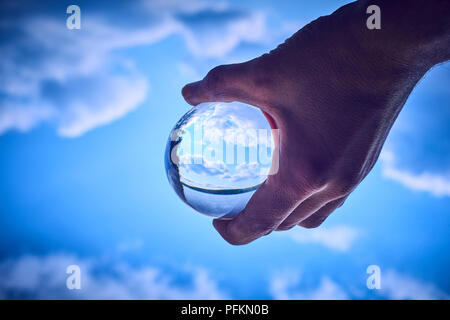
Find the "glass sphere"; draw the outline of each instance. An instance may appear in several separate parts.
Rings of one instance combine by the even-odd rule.
[[[203,103],[189,110],[176,124],[170,134],[165,151],[165,166],[168,179],[178,196],[187,204],[199,212],[215,218],[232,218],[242,211],[253,194],[266,179],[270,171],[274,146],[271,128],[269,122],[258,108],[243,103],[235,102],[227,103],[216,102],[212,103]]]

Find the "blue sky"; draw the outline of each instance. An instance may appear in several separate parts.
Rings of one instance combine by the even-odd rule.
[[[448,299],[450,295],[450,265],[448,232],[450,224],[450,121],[450,67],[448,63],[432,69],[415,89],[393,128],[377,165],[346,202],[320,228],[311,230],[297,228],[287,232],[278,232],[245,246],[230,246],[214,231],[209,218],[196,213],[182,202],[171,188],[165,176],[163,157],[168,134],[175,123],[189,109],[179,93],[184,83],[200,79],[210,68],[220,64],[246,60],[270,50],[304,24],[341,6],[345,1],[174,1],[80,1],[3,1],[1,5],[0,75],[0,298],[104,298],[171,299],[175,298],[298,299],[330,298],[343,299]],[[71,291],[65,288],[66,266],[79,264],[82,271],[82,290]],[[67,30],[65,9],[72,3],[81,7],[81,30]],[[374,264],[381,267],[381,290],[368,290],[366,268]]]

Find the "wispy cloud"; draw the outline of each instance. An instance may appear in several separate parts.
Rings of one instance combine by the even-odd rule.
[[[384,177],[397,181],[406,187],[415,191],[421,191],[428,192],[435,196],[450,196],[450,177],[446,175],[441,175],[424,172],[419,174],[415,174],[404,169],[398,168],[395,163],[395,156],[391,151],[383,150],[380,156],[380,158],[382,165],[382,173]]]
[[[311,229],[295,228],[285,233],[288,236],[295,242],[303,244],[318,244],[333,250],[344,252],[348,251],[357,239],[360,232],[356,229],[352,227],[342,225],[342,226],[327,227],[322,227]]]
[[[348,284],[348,279],[346,283],[339,283],[327,275],[323,275],[319,277],[320,280],[316,286],[307,285],[301,281],[301,276],[299,270],[287,269],[273,273],[269,283],[269,291],[274,299],[287,300],[320,300],[318,299],[333,300],[372,298],[377,297],[382,299],[395,300],[446,300],[450,299],[450,295],[440,289],[433,283],[424,281],[391,269],[381,272],[381,290],[370,290],[365,287],[365,282],[361,282],[359,285],[354,283]],[[359,277],[354,278],[359,280]]]
[[[186,42],[187,48],[195,55],[201,57],[223,57],[243,42],[257,42],[264,41],[266,18],[265,14],[261,12],[253,12],[248,14],[237,11],[229,11],[213,9],[200,12],[195,15],[181,16],[181,20],[184,24],[185,28],[182,29],[182,33]],[[211,28],[214,24],[215,27]]]
[[[25,255],[0,262],[0,299],[230,299],[230,294],[218,284],[207,270],[201,267],[180,267],[173,271],[150,265],[135,267],[116,260],[97,258],[83,258],[70,254],[50,254],[45,256],[33,255]],[[341,300],[375,295],[383,299],[450,299],[450,295],[440,289],[437,285],[391,269],[381,273],[381,290],[374,291],[367,289],[366,294],[361,290],[351,290],[358,287],[365,288],[365,281],[358,285],[339,282],[328,275],[320,275],[314,286],[311,281],[305,282],[297,269],[286,269],[275,272],[269,279],[268,290],[273,299],[288,300]],[[67,277],[66,270],[68,266],[75,264],[81,268],[81,290],[69,290],[66,286]]]
[[[299,286],[300,280],[300,276],[298,272],[291,270],[284,270],[286,271],[276,273],[270,280],[270,292],[274,299],[281,300],[344,300],[349,298],[349,297],[345,290],[338,284],[327,277],[322,277],[318,286],[314,288],[303,288]]]
[[[9,32],[15,35],[12,40],[3,44],[1,50],[6,53],[0,63],[0,71],[3,96],[0,100],[0,134],[9,130],[28,131],[45,120],[56,124],[59,135],[66,137],[77,137],[92,129],[109,123],[122,117],[140,105],[144,100],[148,92],[149,86],[147,79],[136,71],[130,62],[113,56],[114,50],[139,43],[138,35],[132,33],[128,39],[124,33],[98,20],[86,18],[83,25],[88,31],[81,30],[77,33],[66,29],[55,18],[37,16],[32,19],[18,22],[8,26]],[[33,52],[33,55],[23,55],[22,52]],[[150,34],[155,34],[158,30],[149,31]],[[120,67],[121,71],[113,70]]]
[[[135,239],[131,239],[120,242],[117,246],[117,251],[120,253],[124,253],[137,251],[141,249],[144,245],[144,243],[142,239],[137,238]]]
[[[178,281],[174,275],[153,266],[147,266],[136,268],[120,263],[107,263],[92,259],[83,259],[73,255],[61,254],[55,254],[44,256],[30,255],[4,261],[0,263],[0,299],[12,299],[16,298],[23,299],[227,299],[228,295],[221,290],[205,269],[201,268],[192,268],[177,271],[184,275],[183,281]],[[74,263],[81,268],[81,290],[67,290],[66,285],[66,268]]]
[[[381,289],[380,293],[390,299],[397,300],[441,300],[445,299],[446,300],[450,299],[450,295],[442,291],[432,283],[428,283],[424,281],[411,277],[411,276],[402,274],[394,270],[389,270],[382,274],[381,283]]]
[[[223,3],[190,0],[186,2],[172,1],[165,3],[158,1],[147,2],[135,1],[128,6],[145,17],[145,23],[135,23],[133,19],[123,19],[124,15],[118,20],[113,6],[100,10],[91,10],[89,15],[82,15],[82,30],[67,30],[60,18],[38,10],[33,12],[33,16],[17,17],[3,13],[0,29],[2,35],[10,35],[0,40],[1,57],[0,64],[0,134],[13,130],[26,132],[43,122],[55,123],[59,135],[66,137],[77,137],[88,131],[119,119],[141,105],[147,96],[150,87],[148,79],[138,71],[133,60],[120,52],[126,49],[142,46],[149,46],[162,41],[172,35],[181,36],[185,43],[187,51],[198,58],[223,57],[244,41],[264,41],[265,17],[264,13],[238,11]],[[4,5],[5,10],[18,7]]]

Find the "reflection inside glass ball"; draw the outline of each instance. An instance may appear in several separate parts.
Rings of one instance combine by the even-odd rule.
[[[166,172],[170,183],[180,198],[190,206],[199,212],[215,218],[232,218],[242,211],[253,194],[266,179],[271,168],[274,145],[271,128],[267,120],[258,108],[239,102],[224,103],[220,102],[202,103],[188,111],[177,123],[171,132],[166,146],[165,159]]]

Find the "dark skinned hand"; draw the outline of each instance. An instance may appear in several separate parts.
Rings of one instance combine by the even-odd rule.
[[[182,91],[184,97],[191,106],[208,101],[239,101],[259,107],[279,130],[279,171],[268,178],[252,197],[244,210],[233,220],[214,220],[214,225],[223,238],[232,244],[246,244],[275,230],[286,230],[298,225],[308,228],[318,227],[335,209],[341,206],[352,191],[367,175],[374,165],[390,129],[414,86],[433,65],[448,60],[450,55],[449,1],[360,1],[346,5],[330,15],[317,19],[300,30],[270,53],[244,63],[220,66],[211,70],[203,80],[185,86]],[[371,4],[377,4],[382,10],[382,27],[379,31],[366,28],[366,8]]]

